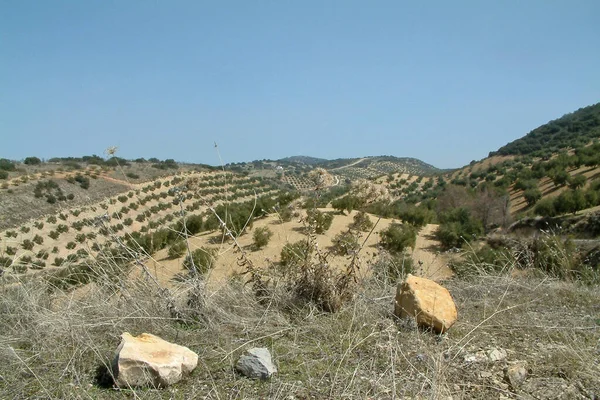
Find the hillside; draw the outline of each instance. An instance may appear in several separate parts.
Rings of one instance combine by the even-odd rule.
[[[496,151],[490,152],[490,156],[501,155],[501,156],[512,155],[529,155],[535,157],[546,157],[561,150],[580,147],[586,145],[591,141],[600,137],[600,103],[579,109],[577,111],[567,114],[562,117],[547,123],[533,130],[523,137],[505,145]]]
[[[543,216],[550,217],[592,209],[600,204],[600,142],[600,103],[576,111],[538,127],[523,137],[508,144],[493,152],[486,159],[471,162],[468,166],[445,175],[445,179],[455,185],[483,190],[487,186],[497,191],[506,192],[510,198],[510,209],[513,217],[534,216]]]
[[[329,161],[320,165],[331,172],[342,176],[349,179],[365,178],[366,179],[378,177],[382,175],[393,174],[397,173],[421,176],[427,176],[439,172],[437,168],[420,160],[414,158],[406,157],[401,158],[392,156],[380,156],[376,157],[368,157],[357,159],[342,159]]]
[[[2,161],[5,178],[0,190],[0,351],[5,360],[0,369],[0,398],[226,398],[322,399],[329,398],[576,398],[596,398],[600,391],[600,365],[596,362],[600,329],[598,287],[600,280],[600,213],[592,209],[600,204],[600,143],[587,144],[546,156],[496,155],[449,174],[417,159],[385,156],[330,160],[301,157],[230,164],[223,169],[200,165],[180,165],[171,160],[59,159],[34,165]],[[169,388],[133,388],[114,390],[109,364],[122,332],[155,334],[198,352],[201,362],[189,378]],[[449,290],[458,310],[458,321],[447,333],[439,334],[394,314],[396,289],[409,273],[434,279]],[[270,349],[279,372],[268,381],[252,381],[235,372],[235,362],[243,352],[254,345]],[[548,219],[527,219],[543,211]],[[519,370],[518,380],[510,371]]]

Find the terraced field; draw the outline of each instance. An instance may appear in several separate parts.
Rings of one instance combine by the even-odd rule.
[[[244,202],[257,196],[277,194],[278,190],[267,181],[217,172],[205,172],[203,173],[189,173],[163,178],[147,184],[130,184],[129,189],[113,195],[102,201],[89,203],[84,206],[72,208],[62,208],[58,213],[36,218],[0,232],[0,270],[5,275],[12,275],[16,277],[41,271],[47,272],[67,267],[84,259],[96,257],[105,246],[120,240],[126,242],[133,232],[147,233],[166,227],[172,222],[177,221],[184,211],[189,216],[202,214],[210,207],[214,207],[225,202],[232,203]],[[187,190],[185,183],[190,179],[194,179],[198,182],[195,190]]]

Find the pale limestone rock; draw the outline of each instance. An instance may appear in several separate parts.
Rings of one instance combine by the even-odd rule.
[[[494,349],[488,352],[488,357],[491,362],[494,362],[506,360],[507,354],[506,350],[502,349]]]
[[[395,302],[395,314],[399,317],[414,317],[419,325],[431,328],[439,333],[444,333],[456,322],[457,316],[457,311],[456,306],[448,290],[435,282],[431,280],[414,276],[409,274],[404,282],[398,285]]]
[[[168,342],[155,335],[144,333],[136,337],[126,332],[121,335],[122,340],[116,351],[112,366],[116,385],[120,387],[134,387],[143,386],[162,387],[174,384],[182,379],[185,374],[189,374],[198,364],[198,355],[186,347]]]

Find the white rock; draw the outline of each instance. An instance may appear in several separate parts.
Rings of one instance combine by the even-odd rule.
[[[188,374],[196,368],[198,361],[198,355],[186,347],[168,342],[155,335],[144,333],[136,337],[126,332],[121,335],[122,340],[116,351],[112,366],[116,385],[120,387],[132,387],[143,386],[164,387],[180,381],[184,375]]]
[[[238,361],[236,368],[240,373],[247,377],[255,379],[265,379],[270,378],[273,374],[277,372],[277,369],[273,363],[269,350],[265,348],[253,348],[247,351],[247,355],[242,356]]]
[[[467,363],[482,363],[487,361],[488,359],[484,352],[482,351],[478,351],[477,353],[473,354],[468,354],[464,356],[464,361]]]
[[[507,356],[507,354],[506,350],[502,349],[494,349],[488,352],[488,356],[489,360],[493,362],[505,360]]]

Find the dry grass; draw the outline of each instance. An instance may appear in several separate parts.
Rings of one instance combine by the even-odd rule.
[[[122,398],[124,394],[134,398],[388,398],[485,398],[503,396],[517,398],[528,395],[523,389],[513,390],[503,379],[504,361],[468,362],[466,356],[497,349],[506,349],[508,362],[522,361],[527,363],[533,395],[542,391],[539,385],[560,383],[574,389],[581,396],[600,393],[598,354],[600,335],[600,295],[597,290],[547,279],[514,279],[507,275],[500,276],[486,275],[446,283],[458,306],[459,320],[446,336],[439,336],[417,329],[408,322],[397,320],[392,316],[394,287],[372,279],[360,283],[353,298],[336,313],[323,313],[310,303],[299,303],[280,286],[267,301],[259,302],[241,282],[231,281],[214,291],[207,291],[200,280],[185,281],[168,293],[142,273],[138,279],[123,281],[103,280],[70,292],[51,290],[43,281],[0,287],[0,353],[3,361],[0,367],[0,398]],[[142,389],[118,391],[103,385],[102,374],[124,330],[136,334],[148,332],[189,347],[200,355],[200,363],[190,378],[166,390]],[[269,381],[259,382],[248,380],[236,374],[233,367],[239,355],[250,346],[264,346],[271,349],[280,372]]]

